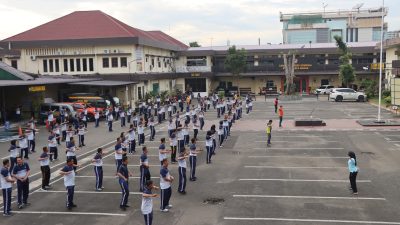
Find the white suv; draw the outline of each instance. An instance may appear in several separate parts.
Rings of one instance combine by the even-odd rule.
[[[331,85],[322,85],[322,86],[318,88],[315,90],[315,94],[330,94],[331,90],[335,87]]]
[[[335,100],[336,102],[340,102],[344,100],[350,100],[362,102],[366,101],[367,97],[365,93],[361,92],[358,92],[350,88],[333,88],[331,92],[329,96],[329,97],[331,100]]]

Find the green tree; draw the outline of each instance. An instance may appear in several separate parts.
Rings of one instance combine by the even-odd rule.
[[[239,84],[240,74],[244,72],[246,68],[246,58],[247,58],[246,54],[246,50],[242,48],[243,49],[237,50],[235,44],[228,49],[228,53],[227,56],[225,60],[225,67],[233,76],[237,81],[238,93],[240,97],[240,91]]]
[[[335,41],[338,48],[341,53],[340,60],[339,72],[339,76],[343,84],[347,87],[355,80],[355,72],[354,67],[350,64],[351,58],[352,60],[352,55],[349,50],[346,44],[346,43],[343,42],[342,37],[338,36],[334,36]]]
[[[190,42],[189,45],[191,47],[201,47],[201,45],[199,45],[197,41],[193,41],[195,42]]]

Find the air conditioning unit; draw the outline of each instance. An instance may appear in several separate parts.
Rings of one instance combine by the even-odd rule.
[[[33,62],[34,61],[36,60],[36,57],[37,56],[34,55],[30,56],[30,58]]]

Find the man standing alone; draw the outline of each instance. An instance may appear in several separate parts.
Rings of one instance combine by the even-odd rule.
[[[278,113],[279,115],[279,127],[282,127],[283,116],[284,114],[283,106],[281,105],[280,105]]]
[[[271,144],[272,128],[272,120],[269,120],[267,124],[267,127],[266,131],[268,140],[267,143],[268,148]]]

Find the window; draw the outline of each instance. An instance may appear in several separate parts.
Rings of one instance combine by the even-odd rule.
[[[76,59],[76,67],[77,71],[81,71],[81,62],[80,64],[81,60],[80,59]]]
[[[47,66],[48,68],[47,61],[45,58],[43,61],[43,70],[46,74],[48,71],[48,69]]]
[[[329,80],[327,79],[321,79],[321,86],[324,85],[328,85],[329,84]]]
[[[103,68],[109,68],[109,58],[103,58],[102,60]]]
[[[142,99],[142,96],[141,87],[138,87],[138,99]]]
[[[158,61],[158,67],[161,68],[161,62],[159,58]]]
[[[51,58],[49,61],[49,72],[53,72],[54,68],[53,70],[53,61]]]
[[[89,58],[89,71],[94,71],[94,67],[93,58]]]
[[[17,60],[11,60],[11,66],[16,69],[18,69],[18,65]]]
[[[121,57],[120,60],[120,67],[127,67],[127,57]]]
[[[186,88],[190,88],[193,92],[206,92],[206,79],[204,78],[186,78],[185,80],[185,84]]]
[[[274,87],[274,81],[272,80],[268,80],[266,84],[266,86],[267,88],[272,87]]]
[[[151,60],[151,66],[154,67],[154,64],[155,62],[153,57]]]
[[[111,57],[111,66],[114,68],[118,67],[118,58],[117,57],[113,57],[112,59]]]
[[[63,62],[64,72],[68,72],[68,59],[63,59]]]
[[[322,65],[326,64],[325,63],[325,59],[320,59],[322,58],[318,59],[317,60],[317,64]]]
[[[88,59],[84,58],[82,60],[82,67],[83,71],[87,71],[87,60]]]
[[[74,66],[74,59],[70,59],[70,72],[74,72],[75,71]]]
[[[59,72],[60,71],[59,66],[59,59],[55,59],[54,62],[55,60],[55,72]]]
[[[207,66],[206,56],[197,56],[195,57],[187,57],[187,66]]]

